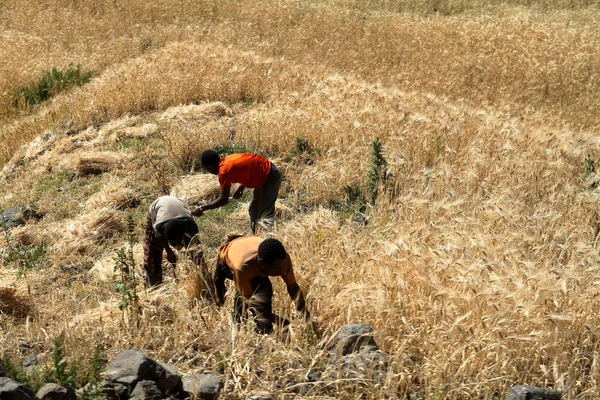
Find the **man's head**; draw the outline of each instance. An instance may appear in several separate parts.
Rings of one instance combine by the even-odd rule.
[[[205,150],[201,155],[201,164],[203,169],[212,174],[217,175],[220,161],[220,157],[216,151],[210,150]]]
[[[191,240],[199,231],[198,227],[193,219],[178,219],[172,219],[165,222],[163,230],[163,234],[169,245],[178,249],[189,246]]]
[[[276,239],[270,238],[261,242],[258,248],[258,256],[261,269],[268,273],[272,271],[276,271],[287,258],[287,253],[282,243]]]

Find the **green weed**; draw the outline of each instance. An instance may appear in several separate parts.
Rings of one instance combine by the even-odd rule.
[[[368,172],[368,189],[370,196],[370,204],[374,206],[378,195],[378,190],[380,182],[386,179],[386,168],[388,164],[383,154],[383,147],[379,138],[376,136],[371,145],[372,149],[371,156],[371,163]]]
[[[115,259],[116,263],[114,269],[115,274],[114,278],[116,291],[120,294],[121,299],[118,305],[123,314],[123,318],[128,317],[131,325],[137,327],[140,322],[141,307],[137,291],[137,279],[135,270],[136,266],[133,251],[134,245],[136,244],[135,229],[135,221],[130,214],[127,218],[127,234],[128,246],[125,248],[118,249]]]
[[[50,99],[59,93],[74,87],[82,86],[90,81],[92,73],[91,71],[83,72],[79,66],[70,65],[62,70],[55,68],[49,71],[44,70],[40,79],[35,83],[19,88],[17,98],[21,99],[26,107],[31,107],[44,102]]]

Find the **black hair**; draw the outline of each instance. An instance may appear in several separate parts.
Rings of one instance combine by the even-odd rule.
[[[212,150],[205,150],[201,155],[201,163],[204,165],[216,165],[218,166],[220,162],[220,157],[218,153],[216,151]]]
[[[270,238],[271,239],[266,239],[262,242],[260,244],[258,248],[258,255],[263,262],[268,265],[272,264],[275,259],[281,260],[286,258],[287,254],[285,249],[283,245],[280,241],[276,239]]]
[[[165,222],[163,230],[163,234],[165,238],[170,244],[175,246],[184,244],[187,247],[192,239],[199,231],[197,224],[193,219],[187,218],[175,218]]]

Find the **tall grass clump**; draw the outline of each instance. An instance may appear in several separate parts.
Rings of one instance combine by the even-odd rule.
[[[75,66],[71,64],[63,69],[52,68],[51,70],[44,70],[40,79],[36,82],[18,89],[19,97],[26,107],[31,107],[44,102],[50,99],[60,93],[71,88],[82,86],[90,81],[92,75],[92,71],[82,71],[79,65]]]
[[[138,279],[136,272],[136,264],[133,249],[136,242],[135,231],[135,222],[132,216],[128,214],[127,221],[127,247],[118,249],[115,258],[116,263],[114,268],[115,274],[115,288],[121,297],[118,306],[122,313],[124,321],[126,316],[131,327],[137,327],[140,322],[141,307],[137,290]]]
[[[379,138],[380,137],[376,137],[371,144],[371,163],[368,172],[368,189],[370,196],[370,204],[375,205],[379,190],[379,186],[382,181],[386,179],[386,168],[388,163],[383,154],[383,147]]]

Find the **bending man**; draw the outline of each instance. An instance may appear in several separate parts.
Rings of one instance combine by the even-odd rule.
[[[150,206],[147,218],[144,245],[144,268],[146,272],[146,286],[155,286],[162,283],[162,263],[163,249],[167,254],[167,259],[174,267],[176,264],[176,256],[171,247],[178,249],[189,246],[191,239],[199,232],[198,227],[191,214],[181,200],[172,196],[161,196]],[[198,248],[193,260],[198,263],[202,261],[202,251]]]
[[[281,184],[281,176],[277,167],[270,161],[259,155],[246,153],[232,154],[221,158],[214,150],[205,150],[201,156],[201,162],[203,169],[210,173],[218,176],[220,187],[220,194],[218,199],[208,204],[198,207],[191,213],[195,216],[201,216],[204,211],[221,207],[228,204],[231,186],[234,182],[239,184],[232,197],[238,200],[242,195],[245,188],[254,188],[252,199],[249,206],[249,213],[251,224],[251,230],[255,235],[258,221],[270,228],[274,226],[275,210],[275,204]]]
[[[309,317],[303,293],[296,281],[293,270],[291,259],[281,242],[275,239],[264,239],[252,236],[231,236],[220,246],[217,266],[215,272],[215,285],[217,301],[217,305],[221,306],[224,302],[226,288],[224,279],[233,279],[236,290],[234,301],[234,319],[239,322],[247,316],[248,310],[252,311],[256,319],[256,332],[261,333],[270,333],[273,328],[273,324],[287,326],[289,321],[272,313],[272,304],[273,288],[268,276],[281,276],[286,285],[290,296],[296,303],[296,308],[305,318]]]

